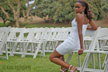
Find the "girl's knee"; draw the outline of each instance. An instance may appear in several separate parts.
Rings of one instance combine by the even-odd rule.
[[[53,58],[54,58],[52,55],[52,53],[49,58],[50,61],[53,62]]]
[[[49,59],[52,63],[54,60],[54,58],[60,58],[61,55],[55,50],[50,56]]]

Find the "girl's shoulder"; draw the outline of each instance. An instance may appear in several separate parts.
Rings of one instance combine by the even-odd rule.
[[[80,13],[77,13],[76,15],[76,19],[78,17],[84,17],[84,15]]]
[[[84,15],[79,13],[77,13],[76,16],[76,21],[83,20],[84,19]]]

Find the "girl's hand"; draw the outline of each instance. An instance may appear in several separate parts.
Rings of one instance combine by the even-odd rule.
[[[80,49],[78,52],[79,55],[83,54],[84,50],[85,49]]]

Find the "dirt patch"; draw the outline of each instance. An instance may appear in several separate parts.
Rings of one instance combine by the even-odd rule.
[[[31,16],[27,18],[29,19],[25,20],[24,18],[20,18],[20,22],[23,23],[23,22],[27,23],[31,24],[29,23],[33,24],[40,23],[44,23],[44,20],[42,18],[35,16]]]
[[[106,18],[102,20],[95,21],[97,25],[97,26],[104,27],[108,27],[108,18]]]

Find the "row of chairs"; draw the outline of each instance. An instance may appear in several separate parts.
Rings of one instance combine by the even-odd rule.
[[[33,55],[33,58],[37,58],[36,57],[39,51],[40,53],[41,51],[41,55],[45,56],[45,52],[51,52],[55,49],[57,45],[65,40],[67,36],[70,31],[70,28],[63,28],[65,27],[59,28],[49,28],[45,27],[47,28],[11,28],[8,34],[7,41],[6,45],[5,43],[7,50],[8,48],[8,52],[12,57],[15,54],[19,54],[23,57],[25,57],[27,55]],[[0,51],[5,52],[5,48],[1,48],[3,49]],[[3,36],[2,33],[1,36]]]

